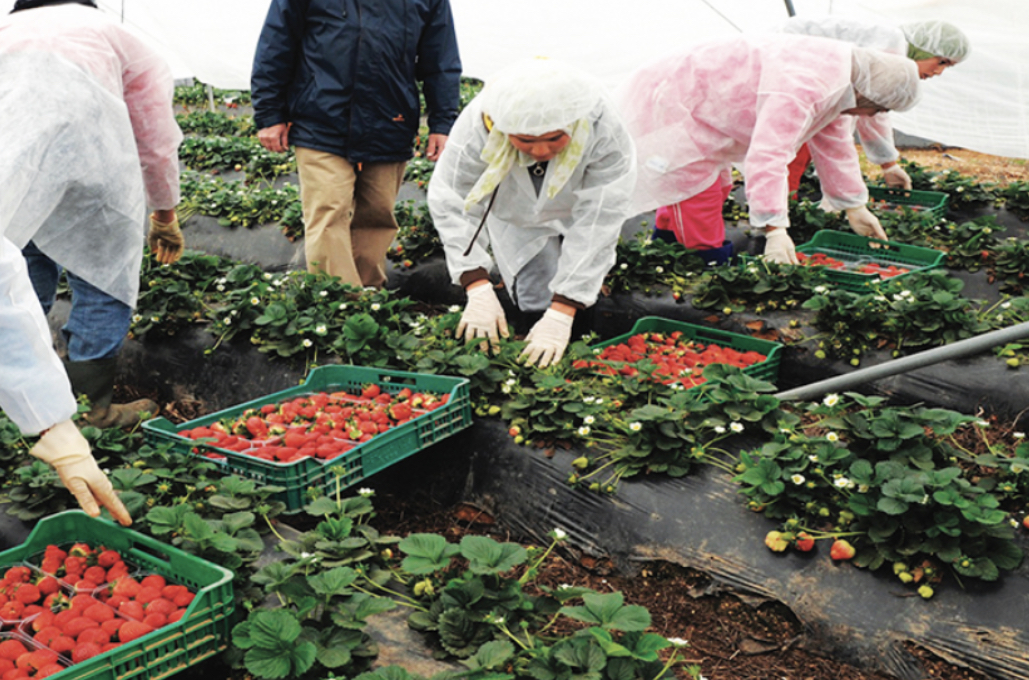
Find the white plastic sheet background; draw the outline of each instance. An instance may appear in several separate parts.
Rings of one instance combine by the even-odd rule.
[[[756,32],[768,30],[788,17],[785,0],[451,0],[466,75],[483,79],[513,59],[540,55],[568,60],[596,74],[614,88],[636,67],[689,44],[743,31]],[[943,19],[960,26],[974,43],[969,60],[926,83],[924,100],[908,114],[893,114],[896,128],[912,135],[999,156],[1029,159],[1029,39],[1029,4],[1024,0],[793,0],[798,16],[840,15],[892,25],[918,20]],[[102,10],[126,21],[166,55],[178,78],[191,76],[222,89],[248,89],[249,73],[257,38],[269,0],[97,0]],[[0,11],[13,6],[13,0],[0,0]]]

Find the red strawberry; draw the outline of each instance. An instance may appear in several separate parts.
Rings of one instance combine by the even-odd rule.
[[[173,623],[178,621],[182,619],[185,614],[187,610],[183,608],[184,609],[178,609],[167,616],[167,623]]]
[[[362,390],[361,396],[367,399],[375,399],[381,392],[380,387],[376,384],[369,384],[364,386]]]
[[[88,608],[100,602],[90,594],[81,593],[74,595],[71,599],[71,610],[82,613]]]
[[[21,619],[25,605],[15,600],[12,600],[0,606],[0,618],[10,621]]]
[[[845,540],[840,539],[836,539],[830,549],[830,557],[834,560],[851,560],[855,555],[855,550],[851,544]]]
[[[49,646],[50,649],[60,654],[66,654],[72,650],[77,644],[75,639],[69,636],[62,635],[54,638]]]
[[[68,552],[69,556],[83,557],[87,557],[93,554],[94,552],[93,548],[87,544],[79,542],[73,545]]]
[[[63,636],[63,630],[55,626],[50,626],[42,629],[33,636],[34,640],[45,646],[50,646],[55,638]]]
[[[99,628],[99,622],[83,616],[79,616],[69,621],[64,627],[64,633],[69,636],[77,638],[81,633],[89,628]]]
[[[38,587],[29,583],[23,583],[18,586],[15,595],[16,599],[23,604],[27,605],[38,602],[42,599],[42,595]]]
[[[178,608],[173,602],[164,598],[156,598],[145,606],[145,610],[147,614],[156,613],[166,616],[176,609]]]
[[[16,669],[14,662],[10,660],[0,658],[0,677],[2,677],[9,671]]]
[[[65,669],[60,663],[56,662],[45,665],[38,669],[36,673],[31,677],[36,678],[44,678],[49,677],[61,672]]]
[[[144,609],[142,603],[134,601],[129,601],[118,607],[118,612],[124,616],[139,620],[143,619],[145,615]]]
[[[109,605],[97,603],[99,604],[92,605],[84,610],[83,616],[92,619],[98,623],[102,623],[115,617],[115,612]]]
[[[30,652],[19,657],[16,661],[16,665],[20,668],[25,668],[38,670],[42,668],[58,661],[58,654],[50,649],[39,649]]]
[[[110,641],[111,637],[111,633],[106,632],[101,628],[90,628],[81,633],[76,640],[76,644],[95,643],[93,644],[103,645]]]
[[[135,600],[144,604],[148,603],[159,598],[161,593],[161,589],[153,586],[143,586],[141,583],[141,587],[135,597]]]
[[[60,585],[56,578],[48,575],[42,578],[36,585],[40,592],[44,596],[48,596],[59,591]]]
[[[88,642],[86,643],[77,645],[75,649],[72,652],[71,658],[73,663],[78,663],[94,657],[102,653],[101,646],[96,643]]]
[[[90,566],[83,573],[83,578],[86,580],[91,581],[97,584],[107,583],[107,573],[106,569],[100,566]]]
[[[124,623],[126,619],[119,617],[101,623],[100,629],[106,633],[109,637],[109,639],[115,636],[118,632],[120,628]]]
[[[28,651],[24,644],[18,640],[14,639],[7,639],[0,642],[0,658],[14,661],[20,656]]]
[[[53,624],[63,630],[70,620],[78,618],[79,614],[69,609],[64,610],[56,613],[54,617]]]
[[[17,566],[7,569],[4,575],[4,580],[10,583],[27,582],[31,575],[31,568],[24,566]]]
[[[166,615],[155,612],[153,613],[149,613],[143,618],[143,623],[157,629],[163,627],[168,623]]]
[[[30,626],[33,631],[37,632],[47,627],[52,625],[56,614],[49,610],[45,610],[33,619]]]
[[[796,537],[795,548],[800,551],[805,552],[811,551],[814,547],[815,543],[813,538],[805,532],[798,532]]]
[[[97,564],[104,569],[108,569],[123,560],[119,552],[111,549],[105,549],[97,555]]]
[[[135,640],[153,631],[152,627],[140,621],[126,621],[119,631],[119,640],[123,643],[127,643]]]
[[[130,598],[134,598],[139,592],[141,585],[132,576],[124,576],[113,583],[112,595],[121,595]]]

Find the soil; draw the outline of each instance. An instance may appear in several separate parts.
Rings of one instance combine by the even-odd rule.
[[[955,147],[932,146],[928,148],[899,148],[901,159],[915,162],[929,170],[938,171],[954,170],[962,175],[975,178],[982,183],[994,183],[1004,187],[1012,181],[1029,181],[1029,160],[999,157]],[[862,168],[868,178],[875,181],[881,174],[881,170],[878,166],[868,163],[862,153]]]
[[[702,572],[663,562],[642,564],[637,575],[618,574],[609,562],[555,551],[541,569],[540,583],[553,587],[565,584],[586,586],[602,592],[622,591],[628,604],[642,605],[652,613],[652,630],[669,638],[682,638],[690,641],[685,656],[688,663],[699,664],[706,680],[888,680],[893,677],[871,672],[803,650],[798,645],[805,635],[803,626],[786,606],[773,602],[752,603],[746,594],[726,592],[706,593],[712,580]],[[519,541],[485,512],[469,505],[443,507],[426,497],[411,496],[409,491],[394,495],[388,492],[376,494],[376,527],[382,532],[400,536],[420,532],[438,533],[454,543],[467,534],[488,535],[502,541]],[[924,677],[942,680],[987,680],[988,676],[946,662],[912,644],[908,647],[924,666]],[[680,669],[679,678],[690,677]]]

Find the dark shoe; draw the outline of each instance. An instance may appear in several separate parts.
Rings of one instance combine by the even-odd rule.
[[[147,399],[140,399],[127,404],[112,404],[117,363],[117,358],[75,362],[65,360],[65,367],[68,374],[74,391],[79,394],[84,394],[90,401],[91,409],[85,416],[86,421],[97,427],[134,427],[139,423],[144,412],[152,416],[157,414],[158,407],[154,401]]]

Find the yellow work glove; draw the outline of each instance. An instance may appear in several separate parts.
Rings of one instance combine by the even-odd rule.
[[[46,431],[29,453],[52,466],[65,486],[75,497],[82,509],[90,516],[97,517],[100,513],[100,506],[106,507],[117,521],[126,527],[132,523],[131,516],[116,494],[110,481],[99,467],[91,452],[89,444],[71,419],[58,423]]]
[[[155,258],[162,264],[173,264],[181,258],[184,248],[184,238],[177,217],[170,223],[162,222],[151,213],[150,220],[150,227],[148,235],[148,244]]]

